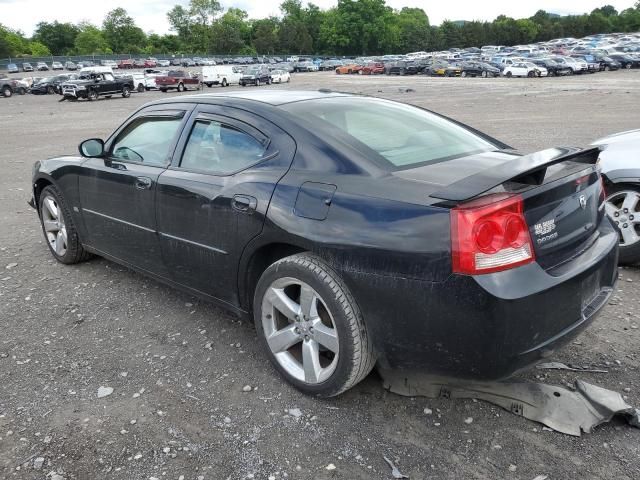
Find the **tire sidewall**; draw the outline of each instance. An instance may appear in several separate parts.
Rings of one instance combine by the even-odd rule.
[[[57,261],[66,264],[76,263],[77,251],[80,244],[70,212],[59,191],[51,185],[44,188],[39,197],[39,201],[38,205],[41,228],[43,233],[44,239],[51,253]],[[63,256],[59,256],[52,248],[48,240],[45,229],[42,214],[44,199],[50,196],[56,201],[58,208],[62,210],[64,220],[67,233],[67,250]]]
[[[347,326],[348,322],[347,315],[342,306],[336,299],[335,293],[326,282],[322,281],[310,270],[290,261],[295,256],[276,263],[267,269],[259,280],[255,293],[253,305],[253,313],[255,325],[259,339],[276,370],[289,382],[307,394],[321,396],[331,396],[341,392],[344,384],[349,380],[354,356],[354,344],[348,340],[353,337]],[[264,294],[269,286],[277,279],[283,277],[292,277],[307,283],[318,293],[331,313],[338,336],[339,342],[339,350],[338,361],[335,371],[328,380],[319,384],[312,385],[299,381],[288,374],[278,362],[268,346],[262,324],[262,302]],[[321,261],[324,270],[334,279],[339,279],[338,274],[317,257],[310,255],[303,256]],[[352,305],[354,315],[360,315],[357,305]],[[340,286],[345,290],[344,284]]]
[[[631,265],[640,263],[640,242],[636,242],[635,244],[627,246],[620,246],[619,251],[619,263],[623,265]],[[627,191],[631,190],[640,193],[640,185],[626,183],[621,184],[615,184],[612,186],[607,188],[607,202],[610,196],[620,191]],[[614,219],[610,219],[612,223],[615,227]]]

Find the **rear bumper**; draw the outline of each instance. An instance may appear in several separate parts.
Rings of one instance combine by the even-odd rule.
[[[604,221],[599,239],[583,254],[553,271],[546,271],[536,263],[502,272],[474,277],[453,274],[444,282],[432,283],[404,278],[376,276],[344,271],[343,275],[361,309],[377,350],[380,366],[387,369],[411,370],[465,379],[494,380],[505,378],[548,356],[575,337],[596,318],[612,293],[617,277],[618,235],[609,222]]]

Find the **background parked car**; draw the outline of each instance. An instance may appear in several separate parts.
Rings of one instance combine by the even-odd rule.
[[[546,68],[549,76],[560,76],[571,75],[573,72],[569,66],[560,64],[549,58],[531,58],[530,62],[540,67]]]
[[[544,77],[548,76],[548,72],[545,67],[540,66],[530,62],[522,62],[512,65],[506,66],[502,73],[505,77]]]
[[[55,61],[53,63],[52,61],[51,68],[53,70],[64,70],[64,67],[61,62]]]
[[[37,62],[36,69],[38,71],[49,71],[49,66],[44,62]]]
[[[8,73],[19,73],[19,69],[17,65],[15,63],[11,63],[7,65],[7,69]]]
[[[462,70],[461,75],[463,77],[472,76],[470,77],[475,77],[479,76],[484,78],[491,77],[495,77],[500,76],[500,69],[486,63],[476,62],[463,62],[461,65]]]
[[[277,83],[289,83],[291,78],[289,72],[284,70],[276,69],[277,70],[272,70],[271,73],[272,82]]]
[[[609,55],[611,59],[615,60],[620,64],[622,68],[626,69],[637,68],[640,66],[640,58],[635,58],[627,54],[619,53],[615,53],[610,55]]]
[[[231,84],[239,84],[243,73],[241,68],[237,66],[225,65],[217,65],[213,66],[204,66],[202,70],[202,83],[211,88],[214,85],[219,85],[225,87]]]
[[[165,92],[171,89],[175,89],[179,92],[185,91],[189,88],[196,88],[200,83],[199,78],[193,76],[188,72],[181,70],[171,70],[165,75],[155,77],[155,83],[162,92]]]
[[[350,63],[351,64],[346,64],[339,66],[335,69],[335,73],[338,74],[352,74],[359,73],[359,72],[363,67],[364,66],[358,64]]]
[[[366,65],[359,71],[359,74],[365,75],[378,74],[385,74],[385,67],[384,63],[380,62],[374,62]]]
[[[171,64],[170,60],[162,59],[164,60],[158,60],[157,65],[159,67],[169,67]]]
[[[117,67],[119,69],[130,69],[134,67],[133,60],[129,59],[123,59],[118,62]]]
[[[264,64],[260,65],[253,65],[247,68],[244,72],[240,80],[240,86],[252,85],[259,86],[264,83],[269,84],[271,83],[271,76],[268,67]]]
[[[28,85],[25,81],[21,80],[5,78],[0,80],[0,94],[5,97],[11,97],[15,93],[20,95],[24,95],[27,91]]]
[[[57,94],[61,93],[61,84],[71,79],[71,76],[66,74],[62,74],[56,76],[44,78],[33,84],[30,89],[29,92],[33,94]]]
[[[23,72],[33,72],[34,70],[33,66],[29,62],[25,62],[22,64],[22,68]]]

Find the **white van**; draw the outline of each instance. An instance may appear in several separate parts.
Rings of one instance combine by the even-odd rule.
[[[220,85],[224,87],[230,84],[238,84],[242,75],[242,71],[239,67],[228,65],[218,65],[214,66],[205,66],[202,70],[202,83],[210,87],[213,85]]]

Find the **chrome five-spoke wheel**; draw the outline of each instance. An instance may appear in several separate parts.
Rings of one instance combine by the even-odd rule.
[[[355,299],[337,271],[323,259],[313,254],[304,252],[282,258],[269,266],[261,275],[255,290],[253,306],[254,320],[259,338],[276,370],[291,384],[305,393],[316,396],[327,397],[338,395],[361,381],[373,368],[376,358],[371,337],[367,330],[362,314]]]
[[[634,245],[640,241],[640,192],[629,190],[620,190],[611,195],[607,198],[605,206],[607,214],[620,230],[620,245],[623,247]]]
[[[326,304],[317,292],[305,282],[289,277],[284,277],[276,280],[269,286],[264,295],[262,304],[263,328],[267,343],[276,360],[288,374],[300,381],[310,384],[322,383],[328,379],[335,370],[338,361],[339,351],[338,333],[331,314]]]
[[[47,194],[42,203],[43,207],[41,212],[43,225],[47,240],[51,248],[58,256],[63,257],[68,249],[68,242],[67,231],[62,210],[53,196]]]

